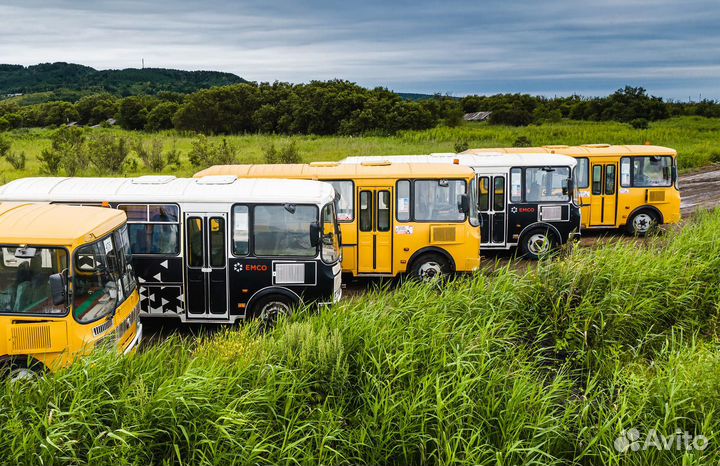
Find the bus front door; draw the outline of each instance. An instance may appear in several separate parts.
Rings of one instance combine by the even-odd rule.
[[[590,227],[599,226],[612,227],[616,225],[617,191],[617,168],[615,164],[592,164],[592,195],[590,207]]]
[[[389,274],[393,272],[392,239],[393,232],[392,196],[391,190],[387,188],[368,188],[364,187],[359,189],[358,248],[358,274]]]
[[[506,243],[506,199],[505,194],[506,188],[506,177],[503,175],[495,176],[478,176],[478,188],[479,210],[482,221],[481,234],[481,246],[504,246]]]
[[[227,292],[227,213],[185,213],[185,225],[186,303],[187,317],[201,319],[228,319]]]

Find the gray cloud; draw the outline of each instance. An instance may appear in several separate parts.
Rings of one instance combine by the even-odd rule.
[[[212,0],[208,2],[158,0],[154,2],[128,1],[9,1],[0,6],[0,62],[27,64],[51,61],[77,62],[99,68],[137,67],[143,57],[147,66],[231,71],[250,80],[303,82],[313,79],[345,78],[369,86],[383,85],[401,91],[465,93],[526,92],[548,94],[606,94],[626,84],[643,85],[655,94],[673,98],[719,97],[720,59],[719,39],[720,10],[714,0],[612,0],[575,2],[567,0],[530,1],[386,1],[370,0],[353,4],[315,0],[302,2],[283,0],[273,2]]]

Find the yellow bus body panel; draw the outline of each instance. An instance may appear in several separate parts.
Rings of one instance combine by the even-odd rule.
[[[663,224],[675,224],[681,221],[681,198],[679,190],[675,186],[665,187],[623,187],[617,182],[617,193],[614,199],[607,198],[602,202],[603,195],[593,195],[590,187],[579,190],[582,217],[581,228],[601,227],[612,228],[621,228],[626,226],[632,214],[643,207],[654,207],[661,215]],[[571,156],[577,159],[588,158],[590,167],[590,180],[592,176],[592,168],[594,164],[602,165],[615,164],[616,173],[620,174],[620,162],[622,157],[641,156],[671,156],[675,166],[678,152],[671,148],[649,145],[623,145],[589,144],[580,146],[570,146],[558,145],[538,147],[510,148],[493,148],[471,149],[463,153],[481,155],[485,153],[549,153]]]
[[[336,162],[318,162],[310,164],[238,165],[222,165],[210,167],[195,174],[196,178],[208,176],[234,176],[240,178],[274,178],[309,179],[324,181],[353,181],[355,214],[352,221],[340,222],[343,247],[342,270],[354,276],[369,275],[396,276],[407,272],[413,255],[426,248],[435,248],[443,251],[453,260],[455,272],[472,272],[478,269],[480,262],[480,229],[470,225],[468,220],[456,223],[402,222],[397,220],[395,192],[397,181],[401,179],[463,179],[468,187],[476,175],[470,167],[450,164],[396,163],[358,164],[340,164]],[[358,224],[360,193],[364,190],[386,190],[391,192],[391,232],[377,232],[373,235],[359,231]],[[376,256],[371,253],[374,248]]]
[[[121,352],[127,352],[137,343],[139,328],[137,316],[139,312],[139,296],[136,290],[116,308],[115,313],[94,322],[85,324],[74,319],[72,307],[64,316],[46,315],[0,314],[0,361],[11,359],[23,362],[28,359],[42,364],[51,371],[67,367],[80,357],[89,354],[100,342],[109,341]],[[45,204],[0,203],[0,245],[26,245],[40,247],[59,247],[67,250],[70,263],[76,249],[89,242],[96,241],[122,227],[126,220],[125,213],[112,209]],[[117,334],[121,325],[125,328],[122,335]]]

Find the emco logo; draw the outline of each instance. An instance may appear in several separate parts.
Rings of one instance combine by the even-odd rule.
[[[519,208],[519,210],[520,213],[533,213],[535,212],[535,208],[529,207],[523,207]]]
[[[267,272],[270,268],[266,265],[246,265],[245,270],[251,272]]]

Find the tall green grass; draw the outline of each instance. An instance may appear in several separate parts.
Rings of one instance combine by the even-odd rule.
[[[395,290],[378,289],[315,314],[307,309],[263,335],[252,324],[196,340],[172,337],[130,358],[98,353],[67,370],[36,382],[6,383],[0,387],[0,464],[385,464],[408,465],[441,464],[543,465],[666,464],[702,465],[720,462],[720,390],[718,324],[720,296],[720,212],[695,218],[682,230],[638,244],[625,243],[594,249],[581,248],[522,274],[509,267],[439,286],[407,283]],[[703,451],[656,450],[619,452],[612,445],[625,429],[673,435],[677,429],[707,436],[710,445]]]
[[[418,154],[434,152],[453,152],[456,143],[465,142],[471,147],[499,147],[512,146],[519,137],[525,137],[534,145],[562,144],[575,145],[588,143],[641,144],[648,142],[677,149],[680,155],[680,167],[684,170],[701,167],[720,160],[720,150],[717,146],[717,136],[720,132],[720,120],[697,117],[680,117],[652,123],[648,130],[636,130],[625,124],[613,122],[591,122],[565,121],[521,128],[488,125],[484,123],[466,124],[456,128],[440,127],[428,130],[402,132],[392,137],[370,136],[357,137],[343,136],[298,136],[250,135],[228,136],[227,140],[239,149],[239,163],[261,163],[264,158],[264,149],[273,143],[282,145],[294,141],[305,161],[336,160],[349,156],[364,155]],[[37,129],[9,131],[14,144],[13,151],[26,153],[28,160],[26,170],[13,170],[9,163],[0,160],[0,184],[20,177],[40,175],[40,167],[37,158],[43,149],[50,146],[51,130]],[[187,176],[198,170],[186,160],[194,135],[170,131],[154,134],[118,130],[92,129],[92,133],[107,132],[146,139],[159,137],[169,149],[173,144],[182,154],[183,165],[178,169],[169,166],[164,172]],[[128,171],[128,175],[147,174],[136,156],[132,156],[140,166],[137,170]],[[93,175],[92,169],[88,169],[82,174]]]

